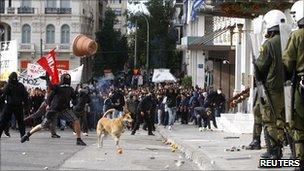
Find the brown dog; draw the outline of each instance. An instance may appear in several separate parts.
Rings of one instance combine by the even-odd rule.
[[[124,122],[129,122],[129,123],[133,122],[133,119],[131,117],[129,112],[124,112],[124,114],[123,115],[119,117],[114,119],[110,119],[106,118],[106,115],[110,113],[113,113],[115,109],[109,109],[98,122],[96,130],[98,139],[98,148],[101,148],[103,145],[103,140],[105,136],[110,135],[112,136],[116,143],[116,147],[118,148],[119,142],[120,137],[124,128]]]

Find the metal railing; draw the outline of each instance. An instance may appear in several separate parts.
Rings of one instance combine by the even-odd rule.
[[[34,51],[35,50],[34,45],[33,43],[21,43],[20,46],[19,45],[21,51]]]
[[[15,8],[13,7],[7,7],[7,13],[10,14],[15,14]]]
[[[71,14],[72,10],[71,8],[54,8],[48,7],[46,8],[45,9],[45,14]]]
[[[59,9],[60,14],[71,14],[72,11],[71,8],[60,8],[60,11]]]
[[[34,14],[34,8],[30,7],[19,7],[18,10],[18,14]]]
[[[49,7],[45,8],[45,14],[58,14],[59,12],[59,8],[58,8]]]

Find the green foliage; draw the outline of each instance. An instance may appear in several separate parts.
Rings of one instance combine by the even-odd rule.
[[[181,79],[181,82],[182,86],[187,87],[192,87],[192,77],[190,76],[185,76],[185,77]]]
[[[94,76],[99,76],[103,75],[103,70],[106,69],[111,69],[114,73],[123,69],[124,64],[127,62],[128,56],[128,50],[127,37],[124,35],[120,35],[122,34],[118,31],[114,30],[114,26],[117,21],[116,18],[114,11],[109,8],[108,8],[105,13],[105,19],[102,28],[97,33],[96,31],[96,36],[97,42],[99,46],[99,49],[94,59]]]
[[[176,41],[174,35],[171,33],[174,32],[174,28],[171,22],[172,22],[174,11],[175,10],[170,1],[158,0],[150,0],[145,4],[150,14],[148,15],[141,13],[136,15],[134,14],[128,14],[128,20],[134,27],[136,19],[138,27],[137,34],[137,54],[138,62],[139,66],[144,66],[146,61],[146,52],[147,28],[145,20],[142,15],[149,19],[150,31],[150,37],[149,64],[150,68],[165,68],[176,69],[181,67],[181,53],[176,52]],[[130,56],[134,57],[134,42],[128,45],[130,45],[133,52]],[[131,42],[135,40],[134,36]]]

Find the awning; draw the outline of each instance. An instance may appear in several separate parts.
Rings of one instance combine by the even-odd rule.
[[[273,9],[277,9],[283,11],[291,7],[296,0],[250,0],[246,1],[242,0],[206,0],[205,2],[206,6],[201,8],[200,13],[213,15],[216,16],[230,17],[239,18],[250,18],[252,19],[259,16],[259,15],[263,15],[269,11]]]
[[[235,26],[228,26],[213,32],[208,33],[201,37],[197,37],[192,41],[188,43],[188,49],[194,50],[197,49],[203,50],[202,49],[207,46],[212,46],[211,44],[207,44],[224,33],[231,30],[232,28],[233,30]]]

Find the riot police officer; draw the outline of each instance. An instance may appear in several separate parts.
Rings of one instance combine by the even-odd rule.
[[[283,72],[277,72],[279,71],[283,71],[282,56],[281,44],[280,35],[280,30],[279,26],[282,21],[286,21],[286,17],[282,11],[276,10],[272,10],[265,14],[263,19],[266,25],[267,33],[266,37],[267,39],[263,44],[260,49],[260,54],[255,63],[257,67],[256,71],[256,76],[265,86],[266,92],[261,103],[262,111],[262,119],[264,126],[264,131],[265,135],[269,138],[269,143],[266,143],[267,151],[266,155],[261,155],[262,158],[280,159],[282,156],[282,145],[284,138],[285,115],[284,106],[284,99]]]
[[[291,9],[291,12],[298,26],[298,29],[291,33],[285,50],[283,54],[283,61],[285,68],[286,73],[287,71],[287,79],[290,79],[294,72],[295,81],[294,104],[293,109],[290,126],[292,133],[291,133],[293,138],[295,151],[295,158],[300,160],[300,166],[299,170],[304,170],[304,110],[304,9],[304,4],[303,0],[294,3]]]

